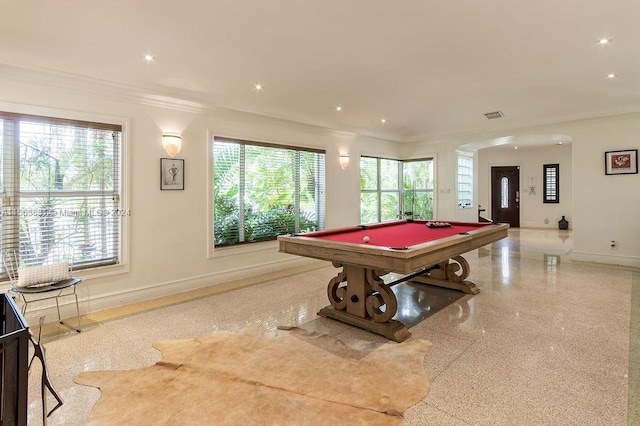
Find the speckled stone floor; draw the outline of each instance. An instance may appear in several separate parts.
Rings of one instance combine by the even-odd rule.
[[[567,258],[572,246],[571,231],[515,229],[503,240],[464,255],[471,265],[471,278],[482,290],[475,296],[418,285],[403,284],[393,287],[399,300],[398,319],[408,325],[413,338],[429,339],[434,345],[423,363],[432,388],[425,399],[406,411],[404,425],[621,425],[638,423],[640,367],[640,276],[638,270],[574,262]],[[82,371],[141,368],[160,360],[160,353],[151,347],[154,341],[202,336],[221,330],[230,331],[254,328],[270,331],[281,325],[294,325],[342,338],[353,338],[389,344],[384,338],[332,320],[316,316],[318,310],[327,305],[326,284],[338,271],[330,266],[317,266],[267,277],[233,290],[234,285],[203,290],[195,293],[85,316],[83,333],[63,333],[46,327],[44,339],[51,379],[66,403],[47,420],[50,425],[84,425],[101,392],[96,389],[75,384],[72,379]],[[29,423],[42,423],[39,390],[40,370],[36,363],[30,375]]]

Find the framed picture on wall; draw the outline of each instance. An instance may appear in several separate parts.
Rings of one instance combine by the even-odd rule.
[[[605,152],[605,175],[628,174],[638,174],[638,149],[633,150],[622,150]]]
[[[160,159],[161,177],[161,184],[160,186],[161,190],[184,190],[184,159],[162,158]]]

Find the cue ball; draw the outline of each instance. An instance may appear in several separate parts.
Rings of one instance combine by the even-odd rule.
[[[364,242],[367,243],[371,240],[370,239],[369,236],[365,236],[363,239]]]

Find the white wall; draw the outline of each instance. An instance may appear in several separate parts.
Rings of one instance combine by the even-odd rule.
[[[625,149],[640,149],[640,114],[630,114],[613,117],[586,121],[567,126],[574,140],[573,146],[574,244],[573,258],[577,260],[610,263],[640,267],[640,174],[618,175],[605,175],[604,152]],[[614,251],[610,248],[610,240],[614,240],[618,243]]]
[[[44,76],[34,73],[16,75],[13,70],[0,67],[0,110],[98,121],[121,122],[125,124],[124,142],[128,155],[128,199],[123,199],[123,208],[128,208],[132,214],[124,220],[129,231],[127,243],[123,248],[126,257],[124,265],[83,272],[87,279],[79,289],[82,312],[94,311],[200,287],[263,274],[312,261],[305,258],[278,253],[277,242],[268,242],[242,247],[210,250],[211,217],[211,169],[210,136],[216,135],[325,149],[327,157],[326,170],[326,227],[331,228],[360,224],[360,209],[359,156],[364,146],[369,154],[381,153],[386,156],[397,157],[397,144],[366,137],[218,108],[211,108],[129,92],[117,87],[102,87],[57,76]],[[185,159],[185,191],[161,191],[159,187],[159,159],[167,156],[161,145],[162,131],[177,131],[182,134],[183,148],[178,157]],[[340,167],[338,159],[341,152],[351,153],[351,163],[345,171]],[[9,285],[1,285],[0,291],[6,291]]]
[[[627,149],[640,149],[640,114],[636,113],[601,118],[577,121],[477,135],[465,135],[445,141],[416,143],[408,145],[402,152],[409,157],[418,153],[430,151],[439,159],[444,158],[449,161],[438,162],[439,196],[444,186],[455,181],[455,164],[452,159],[456,149],[480,141],[541,135],[567,135],[571,140],[571,167],[565,165],[568,148],[562,147],[561,161],[561,205],[555,210],[549,210],[544,206],[535,207],[535,200],[523,193],[524,209],[527,215],[524,220],[527,225],[542,226],[547,215],[551,226],[565,211],[573,232],[574,248],[570,256],[575,260],[640,267],[640,174],[606,176],[604,166],[604,151]],[[525,168],[520,176],[525,179],[533,172],[541,171],[541,164],[553,162],[547,159],[545,151],[531,151],[531,159],[527,156],[507,157],[506,153],[496,154],[499,158],[489,159],[481,150],[479,154],[478,199],[481,205],[489,207],[487,167],[489,163],[518,162]],[[438,204],[437,218],[456,217],[452,200]],[[537,185],[540,189],[535,197],[541,197],[541,181],[539,177]],[[610,248],[610,240],[615,240],[617,245],[614,251]],[[570,201],[564,197],[568,192],[572,195]],[[570,178],[565,174],[568,169],[571,174]],[[568,183],[572,184],[570,188],[564,187]]]
[[[520,147],[517,151],[513,147],[505,148],[494,148],[482,149],[478,151],[478,183],[479,203],[487,210],[483,214],[485,218],[491,219],[491,167],[498,166],[520,166],[520,226],[524,228],[558,228],[558,222],[564,214],[571,227],[573,218],[572,169],[572,149],[570,144],[539,147]],[[543,204],[543,164],[555,164],[559,164],[559,180],[560,188],[559,195],[560,203]],[[529,185],[531,176],[535,179],[535,194],[529,193]]]

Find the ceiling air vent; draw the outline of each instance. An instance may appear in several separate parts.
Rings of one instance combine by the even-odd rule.
[[[502,112],[500,111],[494,111],[496,112],[492,112],[486,113],[484,114],[487,119],[494,119],[501,118],[504,116]]]

